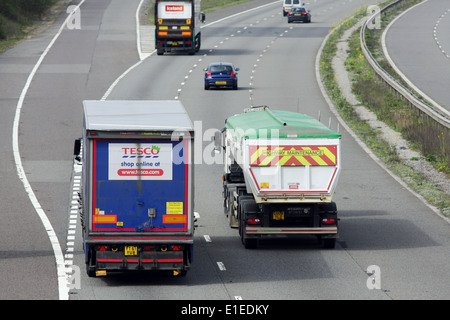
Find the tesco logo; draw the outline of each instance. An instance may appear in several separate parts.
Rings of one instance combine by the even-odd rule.
[[[184,6],[182,5],[166,5],[166,12],[183,12],[184,10]]]
[[[153,147],[122,147],[121,149],[123,154],[123,158],[127,158],[142,157],[144,156],[149,157],[153,157],[157,156],[160,152],[160,148],[156,146],[151,146]]]

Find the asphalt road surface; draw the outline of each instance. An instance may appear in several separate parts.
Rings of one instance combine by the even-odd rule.
[[[389,54],[397,68],[417,87],[426,95],[444,108],[450,111],[450,93],[448,89],[450,81],[450,3],[445,0],[428,0],[417,6],[398,19],[392,26],[387,34],[386,43]]]
[[[136,48],[135,15],[140,0],[86,0],[81,6],[81,30],[64,29],[46,56],[31,83],[21,110],[18,143],[24,171],[39,204],[51,223],[66,258],[81,269],[79,288],[70,290],[69,299],[402,299],[444,299],[450,297],[448,256],[450,252],[450,226],[394,179],[367,155],[348,133],[342,132],[342,153],[343,169],[335,197],[340,214],[340,238],[334,250],[323,250],[314,238],[300,238],[294,241],[279,240],[265,241],[255,250],[245,250],[240,241],[237,230],[229,228],[222,208],[221,185],[222,165],[211,163],[209,129],[222,129],[225,119],[251,105],[267,105],[274,109],[296,111],[316,116],[320,110],[322,120],[336,128],[337,122],[321,94],[315,76],[315,57],[322,41],[334,23],[349,15],[357,8],[375,1],[352,0],[342,1],[323,0],[311,1],[312,24],[288,24],[281,12],[281,3],[261,0],[218,11],[209,15],[202,31],[202,48],[197,55],[152,55],[127,74],[109,94],[108,99],[180,99],[198,128],[197,139],[203,138],[204,153],[195,168],[195,209],[201,216],[195,239],[193,269],[183,278],[158,274],[138,275],[122,274],[101,278],[88,278],[85,272],[80,226],[71,229],[70,211],[74,173],[72,159],[73,142],[82,132],[82,99],[101,99],[115,79],[139,60]],[[46,230],[37,215],[36,203],[31,202],[17,174],[11,140],[18,101],[30,72],[62,23],[62,19],[40,36],[22,43],[0,57],[0,109],[0,132],[5,139],[0,140],[0,215],[2,219],[0,226],[0,299],[56,299],[60,297],[54,253]],[[203,90],[203,70],[211,61],[230,61],[239,67],[239,90]],[[367,270],[372,265],[378,266],[377,277],[382,289],[369,289]],[[73,251],[67,252],[69,242],[73,242]]]

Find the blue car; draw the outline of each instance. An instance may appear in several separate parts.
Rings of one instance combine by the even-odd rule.
[[[238,84],[237,71],[239,71],[239,68],[235,68],[232,63],[224,62],[218,62],[214,63],[211,63],[208,68],[203,69],[205,72],[204,89],[207,90],[212,87],[230,87],[235,90],[239,89],[238,88]]]

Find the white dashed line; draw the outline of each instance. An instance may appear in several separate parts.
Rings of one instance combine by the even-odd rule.
[[[218,267],[220,271],[226,271],[226,268],[223,262],[217,262]]]
[[[433,37],[439,49],[445,57],[450,58],[449,54],[443,49],[442,50],[442,46],[440,43],[438,35],[438,29],[441,22],[444,17],[450,12],[450,8],[449,8],[442,14],[440,16],[436,21],[435,25],[433,28]]]

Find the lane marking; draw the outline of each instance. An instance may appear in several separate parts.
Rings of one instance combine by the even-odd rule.
[[[142,64],[145,60],[156,52],[154,49],[152,52],[145,54],[142,52],[141,43],[141,36],[139,28],[140,24],[139,12],[144,0],[141,0],[136,13],[136,19],[137,39],[137,48],[140,60],[129,68],[113,82],[101,99],[102,101],[106,100],[114,89],[122,79],[126,77],[129,73]],[[271,3],[260,6],[228,16],[205,25],[201,25],[200,29],[211,26],[215,24],[237,16],[260,9],[274,4],[279,4],[279,0]],[[179,99],[179,94],[173,98],[176,100]],[[232,38],[235,35],[231,35]]]
[[[155,52],[157,50],[153,50],[152,52],[144,54],[142,51],[141,45],[140,22],[139,13],[141,8],[144,1],[145,0],[141,0],[138,6],[135,17],[136,21],[137,45],[137,49],[139,57],[139,61],[130,67],[115,80],[108,89],[100,100],[102,101],[106,100],[111,93],[121,80],[125,77],[133,70],[137,67]]]
[[[66,274],[65,259],[58,239],[51,223],[40,204],[28,180],[23,167],[21,157],[19,145],[19,131],[20,117],[25,97],[31,85],[33,79],[46,56],[67,25],[72,16],[86,0],[82,0],[67,17],[47,47],[42,54],[29,75],[18,101],[16,108],[15,116],[13,124],[12,139],[12,144],[14,159],[18,176],[21,181],[28,196],[47,233],[49,239],[54,253],[57,268],[58,286],[59,300],[68,300],[68,281]]]
[[[226,268],[223,262],[217,262],[218,268],[219,266],[220,271],[226,271]]]

